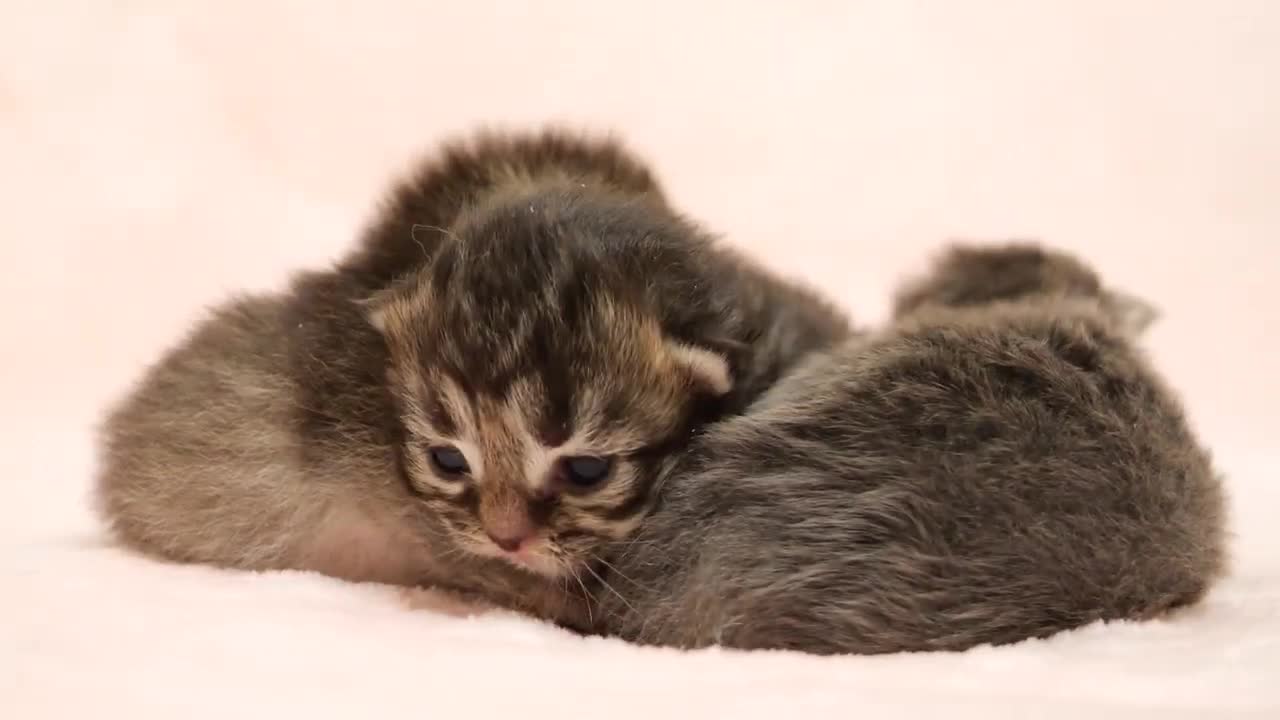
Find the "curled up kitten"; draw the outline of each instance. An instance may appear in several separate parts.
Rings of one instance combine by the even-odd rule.
[[[1051,299],[1090,298],[1098,302],[1098,309],[1108,316],[1122,333],[1136,338],[1158,318],[1158,311],[1150,303],[1115,288],[1105,287],[1095,272],[1078,259],[1065,253],[1030,242],[1015,242],[993,247],[954,243],[939,260],[933,272],[907,283],[896,295],[893,311],[894,320],[940,308],[977,308],[1032,298],[1041,303]]]
[[[849,333],[846,318],[809,291],[771,276],[727,249],[669,207],[647,168],[616,143],[550,132],[513,136],[486,135],[447,146],[395,191],[357,249],[330,270],[299,275],[285,294],[245,297],[222,306],[154,366],[105,421],[96,499],[115,536],[128,546],[161,558],[246,569],[306,569],[354,580],[446,587],[579,629],[588,628],[596,548],[631,531],[652,503],[653,472],[706,420],[740,411],[804,354],[837,342]]]
[[[1127,304],[1115,305],[1090,270],[1069,258],[1024,244],[990,248],[956,248],[926,278],[903,293],[896,324],[884,331],[811,356],[743,414],[710,426],[663,473],[659,504],[632,535],[605,552],[608,588],[595,611],[605,632],[649,645],[792,649],[824,654],[959,649],[1049,635],[1097,620],[1144,619],[1199,600],[1224,569],[1224,492],[1205,452],[1189,429],[1178,402],[1127,339],[1137,328]],[[1009,280],[1001,272],[1024,273],[1015,291],[995,297],[990,290]]]

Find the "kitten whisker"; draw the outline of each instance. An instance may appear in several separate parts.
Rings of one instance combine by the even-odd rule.
[[[614,565],[596,555],[592,554],[591,558],[595,561],[600,563],[607,568],[613,573],[642,591],[647,591],[648,588],[623,573]]]
[[[611,585],[588,564],[581,566],[586,569],[604,588],[608,590],[624,604],[633,613],[637,612],[633,605],[619,592]]]
[[[560,560],[563,566],[569,574],[577,583],[583,592],[588,618],[588,624],[594,627],[595,623],[592,608],[593,603],[591,595],[576,569],[568,562]]]

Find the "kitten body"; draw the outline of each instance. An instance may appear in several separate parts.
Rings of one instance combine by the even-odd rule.
[[[96,501],[116,537],[133,548],[167,559],[249,569],[305,568],[352,580],[444,586],[575,627],[586,627],[590,549],[626,530],[647,509],[652,473],[661,457],[679,447],[705,414],[739,410],[804,354],[848,335],[846,319],[813,293],[770,276],[669,209],[647,168],[616,144],[552,132],[521,136],[486,135],[447,147],[397,188],[357,249],[330,270],[300,274],[284,294],[240,298],[216,310],[185,341],[158,362],[105,421]],[[607,455],[610,482],[582,492],[563,483],[564,457]],[[440,447],[452,448],[468,462],[464,473],[447,474],[431,462]],[[514,552],[501,533],[520,533]]]
[[[605,632],[639,642],[688,648],[711,645],[799,650],[825,654],[958,649],[1045,636],[1097,620],[1149,618],[1200,598],[1224,567],[1224,511],[1221,485],[1177,401],[1128,340],[1133,328],[1097,295],[1063,293],[1032,284],[1029,291],[975,305],[953,302],[954,294],[932,295],[906,310],[894,327],[811,356],[743,414],[710,426],[663,474],[659,504],[632,536],[605,553],[611,590],[598,596]],[[1035,250],[1022,246],[951,252],[938,267],[936,275],[970,274],[973,262],[999,265]],[[963,285],[963,279],[933,277],[948,288]],[[1059,257],[1041,254],[1039,262],[1058,264]]]
[[[787,648],[822,653],[862,653],[963,648],[1044,636],[1100,619],[1146,618],[1199,599],[1223,565],[1223,503],[1218,480],[1169,392],[1094,312],[1057,305],[941,316],[815,356],[771,390],[746,414],[712,426],[671,470],[661,492],[662,502],[610,556],[612,593],[600,594],[606,632],[644,643],[689,647]]]
[[[1069,254],[1028,241],[984,245],[952,242],[936,260],[930,273],[906,282],[894,296],[893,319],[898,320],[928,312],[936,308],[962,308],[973,309],[1030,299],[1091,299],[1097,302],[1097,310],[1109,317],[1120,331],[1135,339],[1158,318],[1159,312],[1153,305],[1133,295],[1105,285],[1093,269]]]

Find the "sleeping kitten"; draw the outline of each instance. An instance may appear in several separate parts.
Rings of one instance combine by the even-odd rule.
[[[247,297],[223,306],[158,363],[105,423],[97,500],[116,537],[133,548],[164,558],[248,569],[303,568],[355,580],[444,586],[578,628],[586,626],[592,550],[630,531],[652,502],[652,475],[662,457],[683,447],[692,431],[708,419],[739,411],[803,355],[849,334],[846,318],[807,290],[776,279],[718,244],[668,207],[648,170],[618,145],[551,133],[453,143],[397,190],[356,251],[331,271],[302,274],[285,295]]]
[[[1092,269],[1070,255],[1029,242],[1012,242],[994,247],[974,246],[963,244],[952,245],[937,261],[933,272],[907,283],[896,294],[893,315],[896,320],[937,307],[954,308],[973,308],[1032,297],[1042,300],[1050,298],[1093,298],[1125,334],[1136,337],[1158,318],[1158,311],[1146,301],[1114,288],[1106,288]]]
[[[1127,340],[1129,313],[1109,300],[1091,271],[1070,258],[1022,244],[988,249],[959,248],[944,258],[932,276],[904,293],[897,326],[811,357],[763,396],[747,413],[709,427],[661,475],[660,503],[632,536],[602,553],[607,587],[594,611],[603,632],[643,643],[690,648],[710,645],[801,650],[820,654],[962,649],[1044,636],[1097,620],[1149,618],[1199,599],[1224,569],[1224,494],[1208,458],[1187,426],[1178,402]]]

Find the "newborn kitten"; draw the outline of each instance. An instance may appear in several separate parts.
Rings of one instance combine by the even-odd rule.
[[[1208,457],[1187,426],[1179,403],[1125,338],[1121,322],[1090,271],[1067,257],[1024,246],[955,250],[899,304],[905,318],[885,332],[812,356],[762,397],[747,413],[708,427],[685,453],[662,472],[661,502],[632,536],[605,552],[608,587],[595,611],[604,632],[643,643],[689,648],[711,645],[798,650],[824,654],[948,650],[1041,637],[1097,620],[1149,618],[1200,598],[1224,567],[1224,499]],[[999,270],[1033,267],[1042,281],[997,294],[995,287],[1015,287]],[[997,302],[959,302],[984,297]]]
[[[951,246],[937,261],[934,272],[906,284],[896,295],[893,315],[895,320],[936,307],[969,308],[1032,297],[1043,300],[1049,298],[1093,298],[1125,334],[1136,337],[1159,317],[1156,309],[1145,301],[1113,288],[1105,288],[1094,271],[1072,256],[1029,242],[1012,242],[996,247],[982,247],[959,244]]]
[[[550,133],[453,143],[397,190],[356,251],[332,270],[299,275],[286,295],[246,297],[222,307],[157,364],[105,423],[97,500],[118,539],[159,557],[248,569],[305,568],[353,580],[445,586],[578,628],[589,625],[587,602],[593,548],[629,532],[651,503],[652,472],[702,421],[741,409],[801,356],[849,334],[846,319],[807,290],[778,280],[717,244],[667,206],[647,169],[618,145]]]

